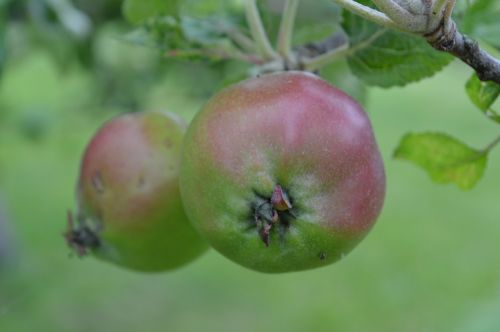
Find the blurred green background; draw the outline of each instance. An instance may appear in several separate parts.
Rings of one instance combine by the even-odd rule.
[[[74,189],[81,153],[90,137],[105,120],[121,112],[161,109],[173,111],[189,120],[217,87],[215,83],[230,75],[227,68],[208,68],[198,63],[168,62],[160,59],[154,50],[125,43],[118,38],[124,26],[119,22],[102,24],[92,40],[81,42],[80,46],[40,42],[38,26],[22,23],[9,25],[7,33],[11,54],[4,66],[0,84],[0,331],[12,332],[37,331],[218,331],[500,331],[500,206],[498,202],[500,183],[500,152],[493,151],[484,177],[473,191],[463,192],[451,185],[440,186],[432,183],[425,173],[411,164],[393,160],[391,154],[401,136],[409,131],[445,131],[478,148],[483,147],[498,134],[498,128],[483,117],[467,99],[463,86],[471,71],[457,61],[433,78],[406,87],[387,90],[370,88],[366,103],[386,164],[388,188],[385,206],[376,226],[366,239],[342,261],[328,267],[305,272],[276,275],[261,274],[238,267],[212,250],[186,268],[163,274],[144,274],[128,271],[91,258],[79,259],[70,255],[61,235],[66,226],[65,215],[74,203]],[[68,55],[74,47],[84,49],[77,56]]]

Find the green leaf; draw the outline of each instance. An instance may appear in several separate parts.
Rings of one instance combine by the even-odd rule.
[[[471,148],[454,138],[442,133],[421,133],[417,134],[407,134],[402,139],[394,154],[396,158],[407,160],[425,169],[435,183],[455,183],[460,189],[465,190],[471,189],[483,175],[487,161],[487,152],[476,150]]]
[[[122,7],[123,13],[126,19],[131,23],[137,24],[143,22],[148,19],[152,17],[159,16],[176,16],[179,8],[178,7],[179,5],[178,0],[125,0]]]
[[[491,119],[495,121],[500,123],[500,115],[491,109],[491,106],[496,100],[500,94],[500,85],[493,82],[483,82],[479,79],[475,73],[471,77],[466,84],[466,91],[471,101],[487,116]]]
[[[222,59],[237,58],[241,53],[233,43],[229,40],[225,31],[231,29],[232,23],[227,19],[223,17],[209,17],[201,19],[185,16],[179,18],[175,18],[168,16],[151,18],[140,27],[128,34],[125,38],[126,41],[136,44],[153,47],[158,49],[165,55],[172,58],[191,60],[213,60],[217,61]]]
[[[477,0],[472,2],[464,11],[464,16],[460,24],[460,30],[464,32],[472,37],[481,39],[496,47],[500,47],[500,2],[497,0]]]
[[[361,48],[347,59],[353,73],[369,85],[374,85],[384,87],[401,86],[432,76],[452,61],[453,57],[447,54],[435,50],[422,38],[399,32],[388,30],[370,43],[360,47],[361,43],[367,43],[374,34],[379,33],[382,28],[349,12],[344,12],[343,28],[349,36],[352,47],[357,46]]]

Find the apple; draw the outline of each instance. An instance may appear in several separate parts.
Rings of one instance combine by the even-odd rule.
[[[184,212],[180,196],[178,179],[182,141],[187,125],[172,113],[144,112],[118,116],[104,125],[95,135],[89,143],[83,156],[77,188],[77,199],[78,207],[76,215],[70,214],[68,218],[68,229],[65,235],[68,243],[80,256],[91,253],[97,257],[131,269],[145,271],[161,271],[174,269],[190,262],[207,250],[208,246],[190,225]]]
[[[215,249],[234,262],[251,269],[264,272],[282,272],[302,270],[325,266],[338,260],[350,251],[371,229],[383,206],[385,190],[385,178],[383,162],[367,115],[356,101],[317,76],[303,72],[282,72],[245,80],[214,95],[192,121],[185,138],[180,177],[180,189],[186,212],[192,224]]]

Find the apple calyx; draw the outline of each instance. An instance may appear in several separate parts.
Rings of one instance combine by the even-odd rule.
[[[73,215],[71,211],[68,211],[68,218],[67,216],[68,225],[67,230],[63,234],[64,237],[68,246],[75,252],[78,257],[82,257],[88,255],[88,250],[96,248],[100,246],[100,240],[96,233],[88,226],[83,223],[81,223],[76,227],[73,219]]]
[[[289,213],[287,214],[293,217],[295,216],[291,213],[292,205],[287,194],[279,184],[277,184],[274,189],[271,197],[263,202],[254,209],[254,220],[260,236],[267,248],[269,245],[269,239],[272,228],[276,225],[282,226],[280,230],[286,229],[289,225],[288,219],[284,217],[284,213]],[[283,235],[281,231],[279,235]]]

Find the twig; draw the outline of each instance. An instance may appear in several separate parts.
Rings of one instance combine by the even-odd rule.
[[[399,26],[391,19],[387,15],[369,7],[361,4],[353,0],[332,0],[336,3],[342,7],[370,21],[379,25],[386,27],[395,29],[400,30]]]
[[[426,26],[424,22],[426,18],[421,15],[416,15],[411,13],[406,9],[401,6],[396,2],[392,0],[372,0],[379,9],[384,13],[393,21],[400,26],[404,26],[409,30],[414,31],[418,31],[421,27]]]
[[[323,67],[328,64],[333,62],[339,59],[353,54],[371,45],[374,41],[387,32],[387,28],[378,30],[365,40],[351,47],[346,44],[315,57],[314,58],[303,61],[303,66],[305,70],[312,71],[316,70]]]
[[[290,55],[293,31],[296,14],[299,3],[299,0],[286,0],[282,16],[279,33],[277,49],[280,54],[286,59],[288,59]]]
[[[494,147],[500,143],[500,135],[497,137],[482,150],[482,153],[485,154],[491,151]]]
[[[232,41],[240,48],[245,51],[251,52],[255,52],[256,48],[255,43],[246,35],[240,31],[234,28],[230,28],[225,31],[225,32]]]
[[[456,28],[456,24],[450,20],[451,24],[450,31],[444,32],[444,26],[440,25],[440,30],[432,34],[425,36],[431,46],[440,51],[449,53],[460,59],[476,71],[476,73],[480,80],[485,81],[491,81],[500,84],[500,61],[482,49],[480,47],[477,42],[460,33]]]
[[[258,47],[260,54],[264,57],[269,60],[279,57],[272,47],[265,30],[257,7],[256,0],[245,0],[246,7],[246,15],[251,34],[254,40]]]
[[[481,49],[477,42],[465,36],[457,30],[455,22],[451,19],[451,15],[455,6],[456,0],[437,0],[432,6],[430,11],[428,10],[428,3],[422,1],[422,6],[427,6],[421,8],[424,15],[419,13],[413,14],[408,11],[404,12],[404,8],[392,0],[373,0],[384,13],[378,11],[363,5],[353,0],[332,0],[346,9],[370,21],[383,26],[415,34],[425,38],[429,44],[437,50],[449,53],[460,59],[475,70],[481,81],[491,81],[500,84],[500,61]],[[413,15],[412,19],[408,19],[408,14]]]

